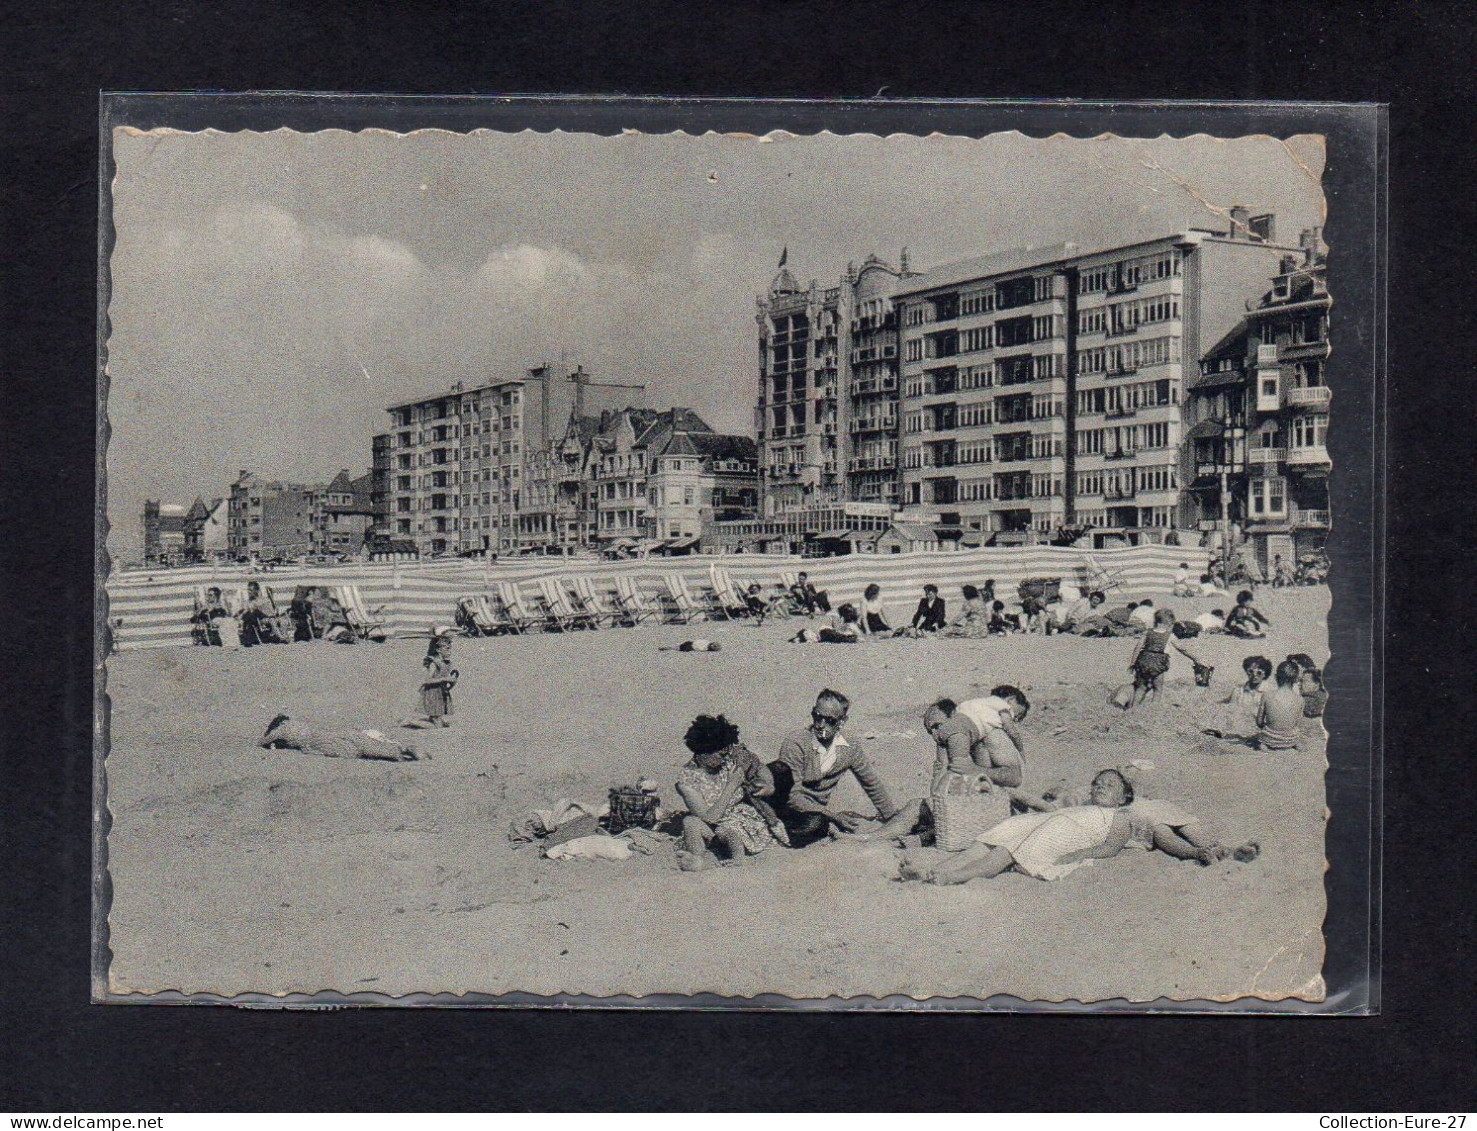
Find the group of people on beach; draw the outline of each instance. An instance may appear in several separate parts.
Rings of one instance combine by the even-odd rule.
[[[191,619],[195,642],[228,649],[336,638],[335,627],[342,614],[330,596],[315,586],[298,586],[286,609],[279,609],[271,593],[254,579],[246,582],[244,597],[227,601],[218,585],[206,588]]]
[[[808,624],[791,636],[791,642],[855,644],[866,640],[928,637],[981,639],[1014,634],[1069,634],[1088,637],[1154,636],[1144,667],[1159,664],[1164,645],[1154,634],[1167,632],[1178,642],[1203,634],[1222,633],[1246,639],[1261,639],[1272,621],[1253,604],[1255,594],[1249,589],[1238,592],[1229,612],[1216,608],[1180,622],[1148,598],[1108,608],[1104,591],[1071,592],[1069,599],[1048,602],[1045,593],[1024,588],[1014,609],[997,597],[993,578],[980,585],[962,584],[963,607],[952,619],[937,584],[926,584],[909,624],[895,627],[888,619],[879,584],[868,584],[858,603],[846,602],[836,607],[833,618],[819,626]],[[818,611],[831,611],[829,595],[815,589],[803,573],[795,587],[795,608],[813,617]],[[1188,565],[1182,565],[1173,589],[1177,595],[1198,597],[1223,593],[1206,577],[1199,582],[1189,581]],[[1197,677],[1206,685],[1212,668],[1181,647],[1197,664]]]
[[[921,720],[936,750],[928,796],[896,803],[863,747],[844,732],[851,705],[845,694],[828,688],[817,695],[807,727],[784,737],[776,759],[766,763],[742,742],[739,728],[722,716],[699,715],[683,735],[690,757],[675,786],[687,810],[681,821],[680,866],[696,871],[721,863],[736,864],[772,848],[801,849],[832,838],[888,839],[909,850],[930,843],[954,849],[931,865],[910,854],[901,858],[898,879],[948,885],[997,876],[1011,869],[1045,880],[1059,879],[1090,860],[1112,857],[1128,848],[1157,849],[1175,858],[1209,865],[1228,858],[1250,863],[1261,851],[1254,840],[1234,848],[1221,844],[1207,823],[1171,802],[1138,796],[1133,765],[1104,769],[1079,789],[1064,781],[1037,794],[1025,790],[1026,743],[1022,727],[1032,708],[1023,690],[1000,684],[987,695],[958,702],[945,698],[930,704]],[[963,843],[944,845],[942,826],[957,798],[970,797],[971,820],[980,827]],[[834,792],[846,776],[853,777],[876,810],[873,818],[840,810],[833,803]]]

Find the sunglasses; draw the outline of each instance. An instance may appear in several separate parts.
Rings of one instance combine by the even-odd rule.
[[[829,724],[838,726],[845,721],[846,715],[830,715],[817,711],[813,711],[811,716],[813,721],[818,724]]]

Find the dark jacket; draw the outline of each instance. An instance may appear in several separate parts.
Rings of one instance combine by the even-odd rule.
[[[936,598],[930,606],[926,597],[920,600],[912,621],[912,626],[917,629],[928,631],[936,631],[944,627],[946,621],[945,600],[941,597]]]

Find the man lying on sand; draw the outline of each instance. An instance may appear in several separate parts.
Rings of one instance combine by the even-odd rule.
[[[375,731],[351,729],[321,729],[279,713],[269,724],[259,744],[263,748],[290,749],[331,758],[355,758],[392,761],[417,761],[423,758],[415,746],[396,744]]]
[[[841,732],[849,712],[849,698],[828,688],[820,693],[811,712],[811,726],[788,736],[782,744],[777,761],[768,764],[776,786],[770,803],[785,827],[792,847],[800,848],[830,836],[834,831],[853,833],[858,827],[857,819],[829,808],[831,795],[845,774],[852,773],[884,821],[898,811],[864,750],[847,739]]]

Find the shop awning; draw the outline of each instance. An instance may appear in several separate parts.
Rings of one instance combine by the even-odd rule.
[[[814,535],[815,539],[820,540],[847,540],[852,536],[852,532],[848,529],[844,528],[832,528]]]

